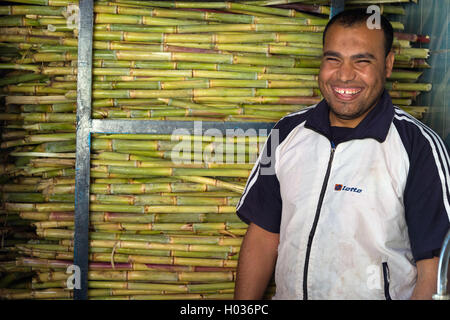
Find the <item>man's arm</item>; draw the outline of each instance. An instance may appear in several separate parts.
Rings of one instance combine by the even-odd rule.
[[[277,256],[277,252],[279,241],[279,234],[267,231],[253,223],[252,222],[249,226],[241,247],[237,271],[237,275],[234,298],[242,300],[248,299],[255,300],[261,299],[270,280],[273,273]]]
[[[415,288],[411,297],[412,300],[427,300],[432,299],[432,295],[436,293],[437,287],[437,277],[439,258],[435,257],[433,258],[420,260],[416,262],[417,270],[417,280]]]

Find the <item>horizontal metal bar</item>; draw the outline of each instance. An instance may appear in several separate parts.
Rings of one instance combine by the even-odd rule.
[[[125,134],[179,134],[210,135],[220,131],[225,134],[231,130],[235,131],[236,135],[247,135],[254,130],[260,135],[264,130],[268,134],[275,124],[275,122],[237,122],[201,121],[163,121],[141,120],[107,120],[93,119],[91,122],[91,133],[106,133]]]

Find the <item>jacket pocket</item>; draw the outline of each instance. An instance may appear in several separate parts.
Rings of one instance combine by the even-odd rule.
[[[382,265],[383,274],[384,286],[384,293],[386,300],[392,300],[389,292],[390,278],[389,272],[389,268],[387,262],[383,262]]]

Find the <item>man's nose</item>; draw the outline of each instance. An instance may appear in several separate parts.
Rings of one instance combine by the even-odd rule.
[[[354,80],[355,76],[355,71],[353,67],[352,63],[348,62],[343,62],[340,66],[338,72],[338,77],[340,81],[345,82],[349,81]]]

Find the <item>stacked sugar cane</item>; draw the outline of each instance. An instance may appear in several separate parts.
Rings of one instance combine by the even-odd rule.
[[[113,118],[195,120],[275,121],[284,115],[321,100],[317,82],[322,43],[321,34],[328,19],[329,7],[305,5],[298,7],[305,11],[233,2],[182,2],[160,1],[145,2],[126,0],[120,0],[113,2],[95,1],[93,118]],[[41,5],[37,6],[23,5],[4,6],[3,13],[7,16],[0,40],[10,47],[20,48],[22,55],[2,67],[23,69],[53,78],[47,85],[10,85],[3,90],[8,94],[23,93],[62,94],[68,101],[76,98],[77,30],[67,23],[74,17],[68,9],[73,1],[65,0],[50,3],[46,0],[15,0],[14,2]],[[410,106],[419,92],[430,90],[429,84],[411,83],[417,81],[422,72],[403,69],[426,67],[427,49],[411,48],[411,41],[420,40],[417,36],[398,33],[395,41],[396,69],[387,86],[399,106]],[[405,13],[398,6],[383,6],[388,13]],[[403,30],[403,24],[392,22],[397,31]],[[33,14],[36,19],[27,18],[26,13]]]
[[[93,69],[93,118],[116,119],[239,121],[274,122],[285,115],[321,100],[317,82],[320,60],[322,32],[330,11],[329,2],[280,1],[207,2],[137,1],[95,1]],[[215,299],[232,298],[239,248],[247,227],[236,217],[235,208],[253,164],[265,138],[258,136],[246,138],[178,135],[97,135],[92,136],[90,208],[90,244],[89,299]],[[0,66],[5,73],[0,82],[0,89],[4,97],[0,118],[3,122],[1,152],[1,221],[9,224],[2,235],[22,235],[2,247],[4,260],[0,262],[0,271],[5,278],[0,298],[15,299],[72,299],[72,290],[67,289],[68,269],[73,263],[75,168],[75,128],[78,30],[73,27],[74,0],[13,0],[18,4],[0,7]],[[420,119],[427,107],[413,106],[416,95],[431,89],[431,84],[418,82],[423,68],[427,68],[428,50],[412,48],[414,43],[428,41],[424,37],[402,33],[403,25],[394,23],[396,31],[395,50],[397,54],[394,73],[386,85],[396,104]],[[381,6],[386,14],[404,14],[403,7],[386,3]],[[275,289],[270,285],[265,296],[270,297]],[[352,1],[357,5],[368,1]]]
[[[235,207],[265,137],[224,137],[157,135],[125,135],[95,135],[92,140],[90,215],[91,220],[90,247],[91,270],[89,274],[90,298],[170,299],[232,298],[238,253],[246,227],[235,214]],[[38,272],[29,288],[17,288],[3,291],[6,298],[71,298],[71,291],[66,290],[68,274],[64,273],[73,260],[74,190],[73,159],[68,158],[67,150],[74,141],[71,133],[54,133],[51,141],[38,145],[53,148],[52,152],[38,151],[41,157],[34,157],[25,168],[15,168],[19,181],[2,185],[4,209],[33,224],[41,240],[15,245],[16,250],[23,256],[16,259],[17,267],[27,267]],[[13,151],[12,156],[36,156],[35,151]],[[56,147],[64,145],[65,149],[61,152]],[[30,175],[27,170],[38,169]]]

